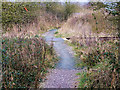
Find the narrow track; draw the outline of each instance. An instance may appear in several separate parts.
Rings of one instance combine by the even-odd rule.
[[[53,44],[53,47],[60,59],[58,63],[57,64],[55,69],[49,70],[49,72],[47,76],[46,77],[47,80],[45,82],[44,81],[43,88],[73,88],[77,87],[77,83],[78,83],[77,79],[80,78],[75,74],[77,73],[81,71],[82,70],[76,70],[75,67],[74,52],[73,52],[71,47],[65,44],[63,39],[62,38],[58,38],[54,37],[54,33],[58,30],[56,29],[52,29],[54,30],[51,30],[47,32],[44,34],[42,35],[44,36],[46,41],[49,45],[52,44]]]

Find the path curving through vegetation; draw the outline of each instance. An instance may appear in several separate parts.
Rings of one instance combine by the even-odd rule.
[[[77,73],[81,71],[82,70],[77,70],[75,67],[74,52],[73,52],[71,47],[65,44],[63,39],[62,38],[58,38],[54,37],[54,33],[58,30],[56,29],[51,30],[42,35],[45,37],[46,42],[50,45],[52,44],[54,49],[59,57],[60,59],[55,68],[56,69],[49,70],[49,72],[46,78],[47,80],[44,82],[43,87],[46,88],[73,88],[77,87],[77,83],[78,83],[77,79],[80,78],[75,74]]]

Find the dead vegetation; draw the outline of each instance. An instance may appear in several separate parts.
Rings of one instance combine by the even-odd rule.
[[[105,13],[104,9],[99,10],[95,11],[83,9],[84,10],[82,10],[78,13],[73,14],[61,28],[59,31],[61,34],[64,33],[71,37],[73,36],[80,37],[114,37],[118,35],[118,33],[116,29],[117,28],[117,24],[115,22],[107,20],[113,17],[111,16],[107,17],[107,13],[108,15],[107,11],[105,14],[104,11]]]
[[[117,30],[118,26],[115,20],[116,16],[110,15],[103,9],[100,9],[95,11],[91,10],[81,10],[80,13],[76,13],[71,16],[64,25],[60,28],[58,33],[62,35],[61,36],[66,38],[70,38],[70,45],[72,45],[73,46],[76,53],[77,54],[75,54],[78,59],[77,62],[77,66],[83,68],[83,67],[87,67],[87,71],[86,71],[82,73],[78,73],[80,76],[79,82],[80,81],[78,88],[119,88],[120,84],[119,75],[119,51],[118,53],[119,41],[118,32]]]
[[[28,37],[32,37],[36,35],[37,34],[41,35],[44,31],[45,32],[50,29],[59,27],[60,23],[60,22],[57,18],[56,16],[51,13],[52,14],[48,13],[47,13],[43,11],[42,12],[40,11],[36,11],[37,13],[35,14],[38,14],[38,17],[37,17],[30,23],[18,25],[14,24],[16,25],[13,25],[13,28],[9,30],[9,29],[8,27],[8,32],[4,33],[3,32],[3,37],[23,37],[27,36]]]

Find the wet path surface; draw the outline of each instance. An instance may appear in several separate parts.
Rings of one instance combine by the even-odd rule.
[[[64,40],[62,38],[58,38],[54,37],[54,33],[58,30],[56,29],[52,29],[54,30],[51,30],[47,32],[44,34],[42,35],[44,36],[46,41],[49,45],[52,44],[53,44],[54,49],[59,57],[60,59],[55,68],[56,69],[49,70],[49,72],[46,79],[47,79],[44,84],[43,87],[46,88],[74,88],[76,87],[76,83],[77,83],[76,79],[78,79],[78,76],[76,76],[76,73],[80,72],[80,70],[76,70],[75,68],[74,53],[72,50],[72,48],[64,43]]]
[[[57,65],[56,66],[57,69],[74,69],[75,67],[74,68],[75,64],[74,59],[74,54],[73,56],[74,52],[73,53],[72,48],[65,44],[63,39],[62,38],[58,38],[54,37],[54,33],[58,30],[54,29],[52,30],[51,30],[43,35],[44,36],[45,36],[46,41],[48,44],[52,44],[53,42],[53,46],[56,52],[60,58],[60,59]]]

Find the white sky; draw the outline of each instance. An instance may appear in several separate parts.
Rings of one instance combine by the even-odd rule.
[[[71,2],[89,2],[89,0],[59,0],[62,2],[70,1]]]
[[[63,2],[67,2],[65,1],[70,2],[68,1],[73,2],[88,2],[90,0],[5,0],[7,1],[13,1],[11,2],[18,1],[34,1],[34,2],[38,1],[36,2],[41,1],[50,1]],[[3,1],[4,1],[4,0],[3,0]]]
[[[55,2],[67,2],[65,1],[70,2],[68,1],[73,2],[89,2],[90,1],[95,2],[99,1],[112,2],[119,2],[120,0],[2,0],[3,2],[6,1],[10,1],[15,2],[13,1],[20,2],[52,2],[50,1]]]

